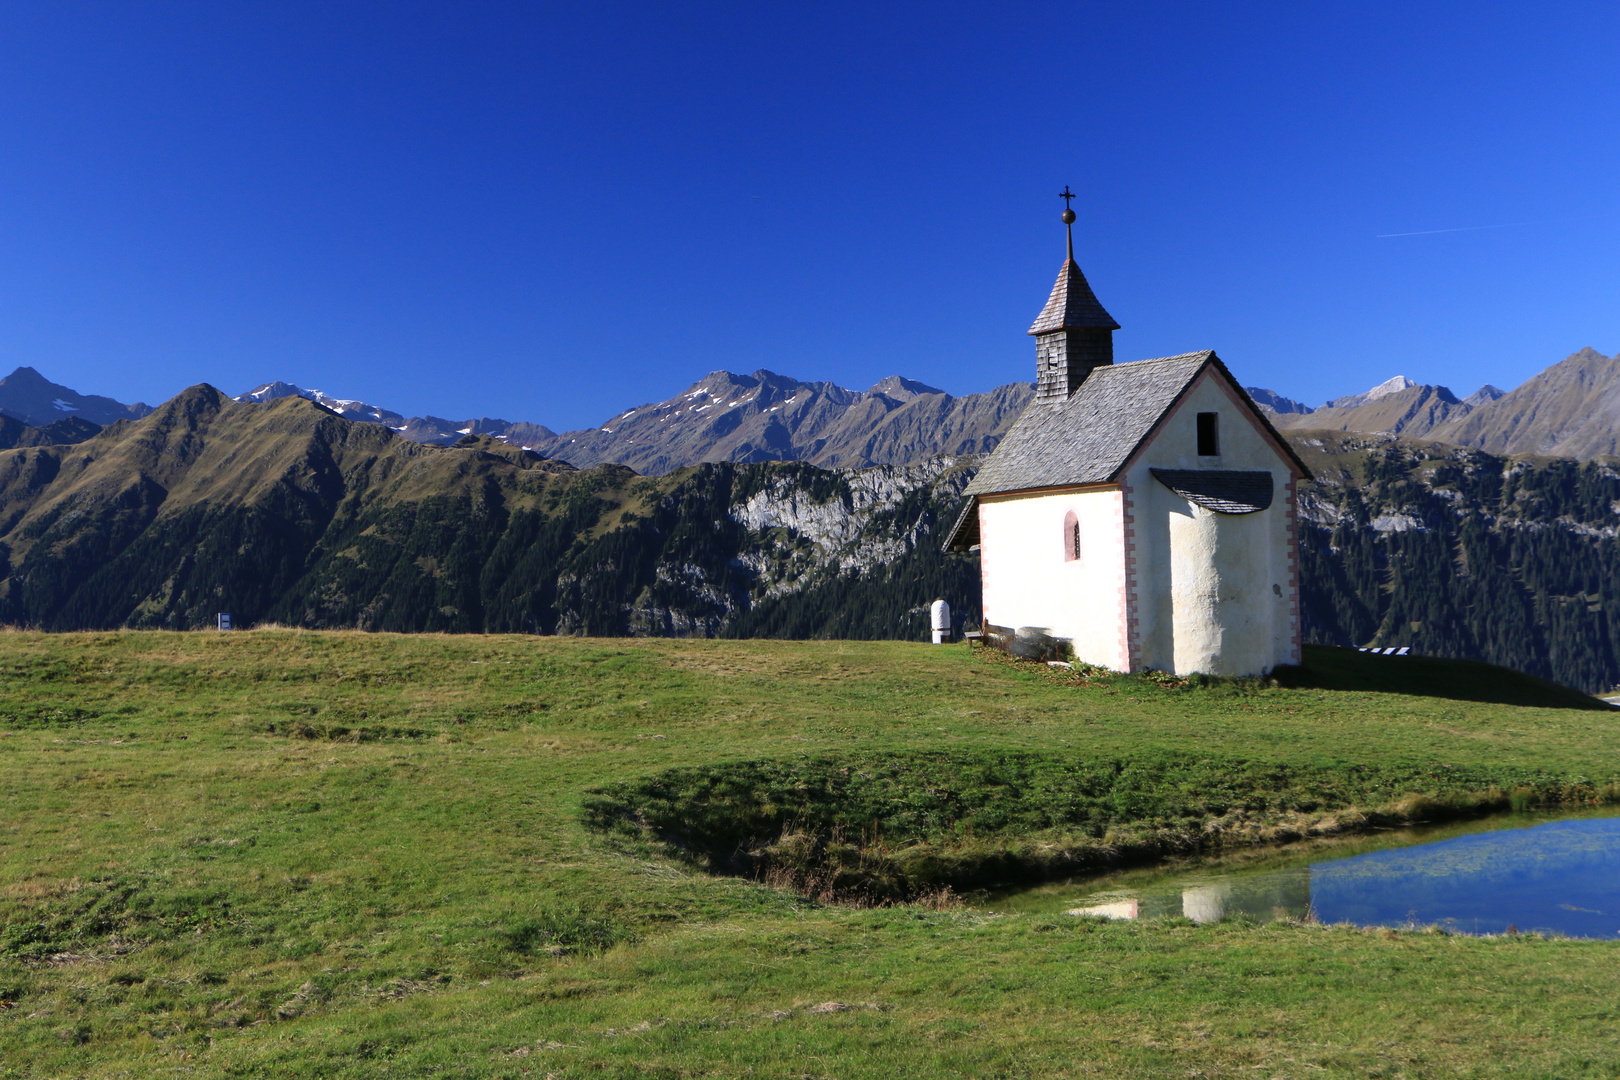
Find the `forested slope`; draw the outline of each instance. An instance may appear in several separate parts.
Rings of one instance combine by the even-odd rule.
[[[930,538],[971,474],[949,458],[925,465],[827,471],[800,464],[705,465],[650,479],[617,465],[580,470],[486,438],[469,437],[453,448],[421,446],[378,425],[348,421],[300,397],[243,405],[204,385],[187,391],[142,420],[115,424],[82,443],[0,452],[0,616],[10,624],[59,629],[118,627],[198,628],[229,610],[241,626],[268,621],[303,626],[412,631],[694,635],[770,633],[791,636],[905,637],[923,633],[925,605],[937,595],[963,596],[976,585],[976,569],[940,553]]]
[[[1318,477],[1301,491],[1302,572],[1307,640],[1346,645],[1406,645],[1423,654],[1484,659],[1592,691],[1620,683],[1620,638],[1613,615],[1620,609],[1620,475],[1611,462],[1529,457],[1508,458],[1437,443],[1304,432],[1292,436]]]

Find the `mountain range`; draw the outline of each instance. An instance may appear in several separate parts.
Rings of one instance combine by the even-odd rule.
[[[955,397],[937,388],[892,375],[862,393],[824,382],[803,382],[762,369],[749,375],[715,371],[665,401],[635,405],[592,428],[557,433],[542,425],[486,418],[455,422],[435,417],[406,417],[385,409],[280,382],[265,384],[234,399],[241,402],[262,402],[288,396],[304,396],[347,418],[382,423],[420,443],[449,445],[468,435],[487,435],[581,468],[612,461],[653,476],[701,462],[799,460],[829,467],[858,467],[915,462],[942,454],[988,453],[1032,397],[1031,387],[1015,383],[987,393]]]
[[[1397,375],[1364,392],[1330,400],[1319,408],[1314,408],[1266,389],[1255,387],[1244,388],[1259,405],[1273,415],[1305,415],[1336,410],[1344,412],[1374,403],[1407,390],[1423,387],[1411,379]],[[1504,396],[1505,392],[1487,384],[1459,402],[1448,388],[1436,386],[1427,387],[1439,394],[1447,404],[1464,406],[1466,411]],[[1307,421],[1289,421],[1296,423],[1310,423]]]
[[[347,419],[379,424],[418,444],[449,446],[469,436],[484,436],[582,468],[610,461],[650,476],[705,462],[803,461],[829,468],[855,468],[988,453],[1033,397],[1031,383],[1011,383],[984,393],[956,396],[915,380],[891,375],[863,392],[759,370],[749,375],[714,371],[667,400],[628,407],[594,427],[559,433],[543,424],[486,417],[452,420],[434,416],[407,416],[386,408],[282,382],[265,383],[233,399],[258,405],[296,396]],[[1280,430],[1378,434],[1431,440],[1503,454],[1527,453],[1588,459],[1620,454],[1620,359],[1585,348],[1536,375],[1509,393],[1488,385],[1461,399],[1448,388],[1395,376],[1362,393],[1342,396],[1315,408],[1266,388],[1245,388]],[[76,392],[24,366],[0,381],[0,412],[49,435],[0,434],[0,447],[11,437],[75,442],[107,424],[144,417],[152,408]]]
[[[1620,455],[1620,354],[1609,358],[1588,347],[1536,375],[1511,392],[1430,433],[1429,438],[1497,453],[1533,454],[1584,459]]]
[[[1271,418],[1279,429],[1369,432],[1377,432],[1423,438],[1448,422],[1468,414],[1474,408],[1456,397],[1448,387],[1418,384],[1398,376],[1365,393],[1336,399],[1314,410],[1275,415]]]
[[[986,393],[959,396],[895,375],[860,393],[822,382],[804,382],[762,370],[748,376],[716,371],[663,402],[634,406],[592,428],[556,434],[541,425],[482,419],[454,422],[428,417],[411,418],[280,383],[253,392],[297,393],[332,407],[342,415],[386,423],[410,439],[447,445],[468,434],[488,434],[583,468],[611,460],[651,475],[706,461],[801,460],[833,468],[917,462],[938,456],[988,453],[1032,397],[1031,384],[1013,382]],[[1342,396],[1315,408],[1266,388],[1245,387],[1280,430],[1378,434],[1431,440],[1503,454],[1534,454],[1588,459],[1620,455],[1620,360],[1586,347],[1507,392],[1487,384],[1462,399],[1446,387],[1395,376],[1362,393]]]
[[[1362,394],[1336,399],[1313,411],[1266,390],[1249,390],[1281,430],[1377,433],[1423,439],[1502,454],[1531,454],[1587,460],[1620,454],[1620,354],[1610,358],[1588,346],[1544,370],[1509,392],[1488,385],[1460,400],[1445,386],[1419,384],[1398,376]]]
[[[315,402],[347,419],[384,424],[411,441],[428,445],[451,445],[467,435],[490,435],[526,449],[534,449],[532,444],[555,438],[556,433],[542,425],[488,418],[455,421],[433,416],[406,417],[398,413],[357,400],[337,398],[319,390],[305,389],[283,381],[275,381],[257,387],[234,398],[237,402],[262,403],[295,396]],[[5,407],[0,397],[0,410]]]
[[[824,382],[803,382],[760,369],[749,376],[715,371],[670,399],[629,409],[593,429],[566,433],[533,444],[536,451],[584,467],[610,460],[653,475],[704,461],[753,462],[795,460],[830,468],[853,468],[924,461],[934,457],[989,453],[1033,397],[1031,384],[1013,383],[988,392],[955,397],[934,387],[898,376],[886,378],[862,393]]]
[[[763,370],[745,376],[717,370],[664,402],[636,405],[592,428],[558,434],[541,425],[484,418],[456,422],[430,417],[412,417],[275,382],[237,398],[246,401],[298,393],[347,417],[381,422],[415,441],[448,445],[469,434],[486,434],[580,467],[613,461],[652,475],[707,461],[801,460],[831,468],[919,462],[934,456],[988,453],[1032,398],[1031,384],[1013,382],[986,393],[959,396],[895,375],[862,392],[823,382],[804,382]],[[1527,453],[1583,459],[1620,455],[1620,360],[1586,347],[1508,392],[1487,384],[1463,399],[1446,387],[1395,376],[1362,393],[1339,397],[1315,408],[1266,388],[1245,387],[1280,430],[1352,432],[1433,440],[1503,454]]]

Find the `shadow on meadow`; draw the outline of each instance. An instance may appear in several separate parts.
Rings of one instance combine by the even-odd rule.
[[[1273,675],[1279,685],[1290,688],[1414,695],[1484,703],[1546,708],[1612,711],[1614,707],[1599,699],[1560,684],[1495,665],[1474,661],[1422,656],[1394,657],[1361,652],[1355,649],[1321,645],[1305,645],[1302,666],[1279,668]]]

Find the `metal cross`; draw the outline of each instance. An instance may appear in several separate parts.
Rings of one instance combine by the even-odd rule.
[[[1065,209],[1070,209],[1069,200],[1077,196],[1069,190],[1068,185],[1065,185],[1065,190],[1058,196],[1065,200]]]

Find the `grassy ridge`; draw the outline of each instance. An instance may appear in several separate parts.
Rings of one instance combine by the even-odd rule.
[[[1506,766],[1366,766],[1345,762],[1296,766],[1274,761],[1169,754],[1085,759],[1050,754],[938,751],[924,754],[855,755],[674,769],[591,792],[585,815],[591,826],[624,839],[658,842],[664,852],[712,871],[758,877],[830,901],[881,902],[1072,874],[1130,862],[1356,830],[1551,805],[1597,805],[1620,801],[1620,772],[1598,778]]]
[[[865,911],[826,905],[609,842],[585,823],[589,790],[635,790],[650,778],[731,768],[841,783],[843,763],[1001,762],[991,779],[1043,778],[1052,792],[1100,762],[1252,761],[1309,780],[1356,764],[1438,796],[1457,775],[1543,776],[1570,787],[1603,783],[1620,748],[1610,713],[1352,690],[1252,685],[1181,690],[1128,679],[1082,687],[950,649],[897,643],[644,641],[250,632],[0,636],[0,1075],[316,1075],[625,1076],[1256,1075],[1602,1076],[1620,1070],[1609,1007],[1619,987],[1611,945],[1276,926],[1121,925],[904,907]],[[943,838],[965,818],[949,801],[917,808],[919,826]],[[1000,803],[1006,836],[1040,822],[1037,797]],[[991,785],[948,787],[983,832]],[[1101,787],[1065,812],[1104,813]]]

